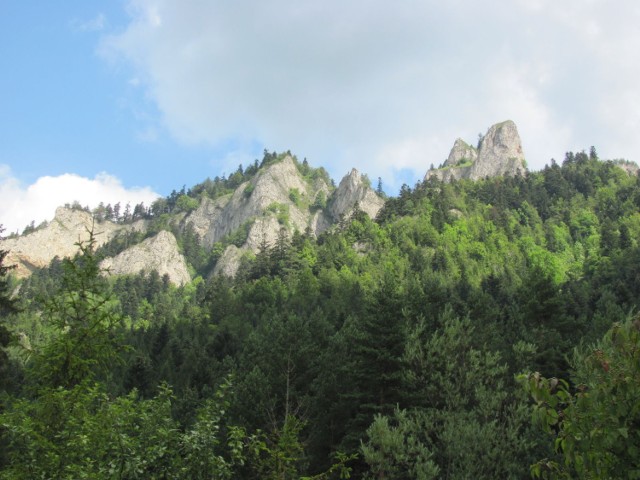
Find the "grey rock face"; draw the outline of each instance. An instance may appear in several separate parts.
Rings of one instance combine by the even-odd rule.
[[[286,205],[288,209],[288,218],[293,228],[304,231],[309,224],[309,213],[307,208],[296,205],[290,198],[292,192],[298,191],[303,204],[314,198],[316,193],[315,189],[329,189],[322,181],[317,185],[311,186],[303,179],[291,157],[285,159],[268,167],[249,182],[243,184],[232,194],[213,201],[205,199],[200,206],[186,218],[185,223],[191,223],[202,239],[205,246],[209,246],[241,227],[245,222],[252,221],[259,217],[263,216],[270,206],[277,205]]]
[[[506,121],[499,124],[492,126],[482,140],[479,151],[477,161],[472,165],[471,175],[472,179],[477,179],[489,176],[513,176],[526,173],[525,160],[519,135],[515,123],[511,121]]]
[[[289,156],[263,168],[250,180],[239,186],[234,192],[214,200],[203,198],[198,208],[188,214],[183,212],[173,214],[168,222],[173,228],[184,228],[191,225],[200,238],[203,246],[208,247],[241,229],[246,229],[247,237],[241,247],[227,247],[213,272],[234,277],[244,255],[257,254],[265,243],[272,248],[283,234],[290,240],[295,230],[317,235],[328,229],[343,216],[350,216],[356,204],[373,219],[385,202],[377,195],[363,176],[354,169],[342,179],[338,188],[330,187],[321,175],[314,175],[313,180],[303,177],[293,159]],[[47,266],[55,256],[65,257],[74,255],[78,250],[75,242],[86,240],[94,221],[88,212],[60,208],[49,225],[23,237],[2,242],[0,248],[11,251],[7,262],[18,265],[17,274],[23,277],[29,275],[34,269]],[[134,274],[156,270],[162,275],[168,274],[173,283],[182,284],[190,280],[184,257],[180,254],[173,235],[163,231],[155,237],[148,239],[105,261],[102,265],[113,274]],[[147,221],[138,221],[133,224],[123,225],[108,222],[96,223],[94,229],[98,246],[110,241],[119,233],[129,231],[146,231]]]
[[[254,253],[258,253],[263,242],[269,247],[273,247],[277,240],[279,232],[284,229],[284,230],[288,239],[290,236],[290,230],[283,225],[279,223],[277,219],[272,216],[258,218],[250,227],[248,236],[243,248],[251,250]]]
[[[482,140],[475,159],[466,157],[472,157],[474,149],[459,139],[457,139],[443,168],[427,172],[425,179],[436,177],[445,182],[462,179],[478,180],[486,177],[523,175],[526,171],[525,160],[519,135],[515,123],[509,120],[492,126]],[[462,158],[473,161],[470,165],[457,166]]]
[[[92,215],[88,212],[61,207],[56,210],[54,219],[45,227],[37,230],[27,235],[16,238],[3,240],[0,244],[0,248],[9,251],[6,261],[7,265],[16,264],[14,272],[20,279],[29,276],[34,269],[48,266],[52,259],[57,256],[61,258],[71,257],[78,252],[77,242],[86,242],[89,238],[89,232],[93,229],[96,248],[108,242],[119,232],[131,230],[142,231],[146,230],[146,224],[143,220],[130,225],[120,225],[107,221],[99,223],[94,221]]]
[[[234,245],[229,245],[225,250],[220,258],[217,262],[212,275],[221,275],[232,278],[236,276],[245,252]]]
[[[171,282],[181,286],[191,280],[184,257],[179,251],[177,242],[172,232],[162,231],[155,236],[147,239],[113,257],[103,260],[100,266],[111,275],[118,275],[137,274],[141,272],[148,273],[153,270],[157,271],[160,276],[168,275]]]
[[[281,161],[269,166],[248,182],[242,185],[232,194],[213,201],[205,199],[197,209],[185,218],[185,224],[191,224],[200,236],[205,246],[209,246],[235,231],[246,223],[250,223],[247,239],[240,249],[227,248],[219,260],[214,272],[234,276],[243,252],[258,253],[263,242],[272,247],[283,228],[289,239],[294,229],[303,232],[309,228],[316,236],[324,231],[343,214],[348,215],[358,201],[361,209],[374,218],[384,202],[366,183],[360,174],[354,170],[342,180],[338,188],[331,194],[329,186],[319,177],[311,184],[302,177],[291,156]],[[310,211],[309,207],[320,194],[328,198],[329,210]]]
[[[319,210],[313,214],[310,222],[310,226],[311,230],[316,236],[325,231],[331,227],[331,220],[328,216],[325,211]]]
[[[330,202],[329,214],[335,222],[343,215],[349,215],[353,210],[356,203],[358,203],[361,210],[367,213],[371,218],[375,218],[377,214],[384,204],[384,200],[378,196],[359,173],[356,169],[352,169],[350,173],[343,178],[333,195]]]
[[[459,137],[455,142],[453,147],[450,152],[448,159],[444,163],[444,167],[455,167],[462,163],[471,163],[475,162],[478,156],[478,151],[473,147],[462,140]]]

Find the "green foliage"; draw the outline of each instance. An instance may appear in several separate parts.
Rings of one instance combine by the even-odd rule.
[[[532,465],[532,474],[538,478],[640,478],[640,432],[637,427],[640,420],[640,320],[630,318],[624,322],[614,324],[601,341],[593,347],[575,351],[572,364],[575,371],[572,377],[574,389],[564,379],[546,378],[537,373],[521,376],[520,380],[527,391],[534,399],[533,418],[536,424],[554,438],[554,447],[561,459],[546,459]]]
[[[388,199],[375,222],[358,210],[318,237],[282,229],[273,246],[264,241],[254,259],[245,259],[235,280],[208,275],[228,244],[244,244],[251,222],[208,250],[191,227],[180,228],[171,213],[177,211],[179,199],[222,195],[258,174],[259,162],[195,189],[177,191],[153,205],[148,231],[172,230],[197,278],[181,288],[155,273],[102,279],[90,262],[77,259],[75,271],[58,258],[20,283],[19,296],[23,311],[2,318],[16,341],[8,346],[0,450],[0,470],[6,477],[83,478],[164,478],[324,478],[526,478],[531,464],[541,457],[540,476],[556,464],[556,474],[579,478],[577,465],[604,463],[611,478],[628,478],[621,464],[632,464],[635,440],[634,385],[639,384],[629,362],[635,351],[623,325],[603,340],[601,359],[582,349],[585,367],[567,361],[567,351],[600,338],[618,318],[640,307],[640,182],[610,162],[600,162],[594,152],[580,152],[525,176],[445,183],[431,179]],[[524,392],[514,381],[515,373],[538,370],[543,391],[545,377],[571,378],[571,383],[558,382],[538,409],[564,443],[555,454],[543,431],[532,429]],[[319,174],[305,162],[297,166],[314,189],[320,189]],[[288,223],[288,209],[274,202],[267,213]],[[138,238],[123,236],[102,251],[117,251]],[[95,334],[70,319],[100,320]],[[316,195],[311,209],[325,207],[326,196]],[[264,166],[285,157],[265,152]],[[586,425],[598,427],[588,436],[576,433]],[[73,447],[80,453],[63,460],[62,452]],[[567,395],[549,408],[556,393],[564,389]],[[234,389],[224,386],[228,374],[233,373]],[[5,293],[16,291],[11,282]]]
[[[377,416],[367,431],[369,441],[361,447],[364,459],[370,467],[370,472],[374,478],[397,479],[412,478],[418,480],[439,479],[439,469],[432,459],[433,455],[428,446],[422,442],[423,432],[420,425],[411,418],[406,411],[396,410],[392,419],[386,416]]]
[[[331,178],[327,171],[322,167],[315,168],[311,167],[305,158],[300,164],[294,156],[294,161],[300,173],[310,185],[314,185],[317,181],[321,181],[328,186],[331,187],[333,183]]]
[[[109,241],[96,249],[95,254],[98,258],[113,257],[134,245],[139,243],[148,237],[144,232],[132,230],[125,230],[120,232],[119,232]]]
[[[79,384],[70,389],[59,388],[46,390],[34,401],[22,400],[14,402],[0,418],[9,450],[8,466],[0,474],[0,478],[54,478],[65,479],[88,478],[103,479],[166,478],[185,479],[234,478],[234,471],[246,461],[248,440],[243,429],[224,425],[225,394],[230,384],[225,382],[217,392],[198,409],[197,418],[192,427],[182,433],[172,417],[173,393],[166,387],[162,387],[158,396],[149,400],[141,400],[135,391],[122,397],[110,398],[100,385]]]
[[[199,206],[199,202],[196,198],[192,198],[185,194],[178,196],[176,203],[176,208],[175,206],[177,212],[184,212],[188,213],[194,210]]]
[[[315,198],[313,203],[310,208],[314,211],[316,210],[325,209],[327,205],[327,200],[326,193],[322,190],[320,190],[317,194]]]
[[[289,206],[285,204],[276,202],[272,202],[272,203],[268,205],[265,211],[270,213],[274,213],[277,219],[280,224],[285,226],[289,224]]]
[[[249,234],[250,227],[253,223],[253,220],[249,220],[244,223],[237,229],[233,232],[222,239],[220,243],[225,246],[230,245],[234,245],[240,247],[245,243]]]
[[[5,250],[0,250],[0,389],[5,388],[5,375],[7,374],[9,359],[4,349],[9,345],[11,337],[10,329],[8,328],[6,320],[8,315],[17,312],[18,308],[16,299],[11,295],[11,285],[8,278],[9,272],[16,266],[5,264],[5,259],[9,252]],[[0,234],[4,230],[0,224]]]
[[[235,465],[242,465],[245,461],[245,446],[244,439],[246,435],[243,429],[231,426],[227,428],[226,439],[222,429],[224,416],[228,405],[224,395],[231,385],[228,379],[216,393],[215,397],[206,401],[198,411],[196,423],[182,436],[180,452],[181,458],[178,478],[201,479],[227,479],[234,478],[233,474]],[[227,456],[223,455],[224,449],[228,452]]]
[[[178,431],[170,416],[170,391],[166,390],[155,399],[141,402],[134,393],[112,400],[99,385],[78,384],[70,389],[57,388],[44,391],[35,401],[21,400],[14,403],[0,417],[8,447],[9,456],[7,468],[2,471],[0,478],[57,478],[62,479],[93,478],[165,478],[175,458],[175,451],[178,446]]]
[[[105,281],[100,275],[98,260],[94,253],[95,241],[91,232],[89,242],[77,244],[82,254],[73,260],[65,259],[62,265],[63,270],[62,287],[58,294],[49,300],[43,313],[45,321],[53,327],[55,333],[49,341],[33,358],[35,377],[45,386],[68,388],[90,380],[107,371],[118,358],[119,338],[117,330],[123,323],[123,319],[117,310],[117,305],[106,292]]]
[[[409,410],[398,410],[390,417],[378,417],[368,430],[369,442],[362,447],[364,456],[374,472],[382,472],[392,478],[456,478],[522,478],[527,469],[522,460],[534,444],[526,429],[526,412],[524,403],[510,395],[505,382],[506,365],[501,364],[498,354],[477,349],[473,345],[474,330],[471,321],[456,319],[449,310],[444,315],[440,329],[429,335],[425,320],[420,321],[407,340],[405,355],[407,380],[414,390],[415,407]]]
[[[289,199],[293,202],[295,206],[300,207],[302,206],[302,195],[298,188],[291,188],[289,191]]]

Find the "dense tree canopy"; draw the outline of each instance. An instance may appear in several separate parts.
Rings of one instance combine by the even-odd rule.
[[[525,176],[445,183],[433,180],[402,188],[398,197],[389,198],[376,220],[359,211],[317,238],[303,232],[263,246],[254,260],[245,261],[235,279],[208,276],[224,245],[204,250],[192,229],[173,228],[196,278],[180,288],[155,273],[106,279],[100,276],[97,261],[141,239],[122,236],[95,253],[90,243],[76,260],[56,260],[21,283],[18,298],[20,311],[2,311],[2,320],[14,341],[6,347],[0,409],[0,478],[519,478],[534,474],[592,478],[622,478],[634,475],[637,441],[637,328],[624,320],[640,303],[640,180],[611,163],[598,160],[595,151],[567,154],[565,160]],[[262,165],[257,163],[230,176],[182,190],[152,206],[152,229],[168,227],[171,212],[191,209],[195,198],[220,195],[255,174]],[[304,162],[298,166],[305,175],[325,175]],[[587,442],[582,434],[586,425],[598,426]],[[515,375],[533,373],[520,379],[534,396],[527,396]],[[279,158],[266,152],[262,166]],[[3,282],[0,299],[10,298]]]

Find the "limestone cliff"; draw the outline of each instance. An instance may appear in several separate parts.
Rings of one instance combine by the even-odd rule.
[[[94,221],[90,213],[80,210],[59,207],[56,211],[54,219],[44,227],[20,237],[3,240],[0,244],[0,248],[9,251],[6,261],[7,265],[16,265],[15,273],[20,279],[30,275],[33,270],[48,266],[54,257],[71,257],[78,252],[77,242],[86,242],[89,237],[89,232],[93,230],[97,248],[110,240],[119,232],[126,230],[143,230],[147,227],[143,220],[130,225],[121,225],[106,221],[98,223]]]
[[[103,260],[99,265],[111,275],[124,275],[137,274],[141,272],[148,273],[153,270],[157,271],[160,276],[168,275],[171,282],[175,284],[182,285],[191,280],[185,259],[180,252],[174,235],[166,231],[162,231],[153,237],[146,239],[139,244],[133,246],[114,257]]]
[[[467,164],[470,164],[476,161],[478,157],[478,153],[477,149],[466,143],[462,139],[458,138],[454,143],[454,145],[447,159],[444,164],[445,167],[454,167]]]
[[[281,232],[290,238],[294,230],[311,232],[316,235],[322,233],[343,216],[349,216],[356,204],[374,219],[385,201],[375,194],[362,175],[355,169],[343,178],[339,185],[332,193],[325,181],[317,178],[312,182],[306,181],[300,174],[292,158],[287,156],[283,161],[270,166],[249,182],[240,186],[234,194],[214,202],[206,201],[185,220],[191,223],[203,239],[205,245],[210,245],[233,231],[230,225],[237,229],[246,222],[250,222],[246,240],[240,249],[228,247],[218,261],[214,274],[235,275],[243,254],[247,252],[258,253],[263,244],[273,246]],[[316,201],[319,195],[327,198],[328,209],[310,208]]]
[[[490,127],[486,135],[482,138],[478,150],[470,146],[460,139],[456,140],[447,160],[441,168],[428,171],[424,180],[434,177],[446,182],[461,179],[478,180],[486,177],[522,175],[526,172],[525,161],[520,138],[515,123],[509,120]]]
[[[235,276],[243,256],[258,253],[264,245],[273,246],[281,235],[291,238],[295,231],[318,235],[352,212],[356,205],[374,219],[385,201],[377,196],[364,176],[354,169],[344,177],[336,189],[328,183],[325,173],[297,163],[289,154],[262,167],[248,180],[238,186],[232,193],[213,199],[202,195],[198,207],[188,213],[184,210],[169,214],[167,228],[181,230],[192,227],[204,248],[211,248],[216,242],[225,241],[232,235],[235,246],[226,248],[217,263],[214,273]],[[11,251],[6,263],[19,265],[16,272],[21,277],[29,275],[34,269],[47,266],[53,258],[73,256],[78,250],[75,243],[87,239],[93,224],[92,214],[82,211],[59,208],[55,218],[47,226],[27,235],[2,242],[0,248]],[[156,236],[131,247],[113,258],[105,260],[103,266],[109,268],[112,274],[134,274],[155,269],[162,275],[169,274],[172,282],[181,284],[189,280],[185,259],[179,252],[175,238],[169,232],[162,232]],[[146,231],[148,221],[139,221],[133,224],[124,225],[108,222],[96,223],[94,229],[98,247],[111,240],[118,234],[131,230]]]
[[[225,250],[222,256],[217,262],[212,275],[220,275],[228,277],[235,277],[241,264],[242,257],[247,253],[234,245],[229,245]]]
[[[340,216],[349,215],[353,210],[357,202],[360,209],[368,214],[371,218],[375,218],[377,214],[384,204],[384,200],[377,195],[365,179],[356,169],[352,169],[351,172],[342,179],[338,187],[331,197],[330,206],[328,212],[334,222],[339,220]]]
[[[309,224],[308,206],[320,189],[329,189],[323,181],[319,184],[311,185],[303,178],[291,157],[287,156],[284,160],[266,167],[251,180],[242,184],[231,194],[214,200],[204,199],[199,207],[185,218],[185,224],[191,224],[206,246],[210,246],[237,230],[247,222],[253,222],[256,218],[271,214],[275,216],[281,213],[281,219],[285,217],[293,228],[304,231]]]

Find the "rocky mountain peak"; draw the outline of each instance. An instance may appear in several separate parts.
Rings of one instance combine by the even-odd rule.
[[[478,150],[467,144],[462,139],[457,139],[447,159],[441,168],[427,172],[425,180],[434,177],[446,182],[453,180],[465,179],[478,180],[486,177],[503,176],[513,176],[526,173],[525,161],[521,141],[515,123],[510,120],[490,126],[486,134],[481,140]]]
[[[446,167],[455,167],[461,164],[476,162],[478,155],[477,149],[468,144],[459,137],[455,142],[453,147],[450,152],[449,156],[443,165]]]
[[[341,181],[333,195],[329,210],[329,213],[335,222],[342,216],[350,214],[357,202],[360,209],[368,214],[371,218],[375,218],[378,212],[384,204],[384,200],[377,195],[371,187],[369,180],[354,168]]]
[[[303,178],[291,156],[286,156],[283,160],[263,168],[255,177],[239,186],[232,194],[213,200],[207,198],[203,199],[199,207],[185,218],[185,224],[191,224],[206,246],[210,246],[237,230],[245,224],[263,216],[270,211],[275,214],[287,209],[289,220],[295,228],[304,231],[308,224],[308,215],[302,206],[314,197],[313,187]]]

